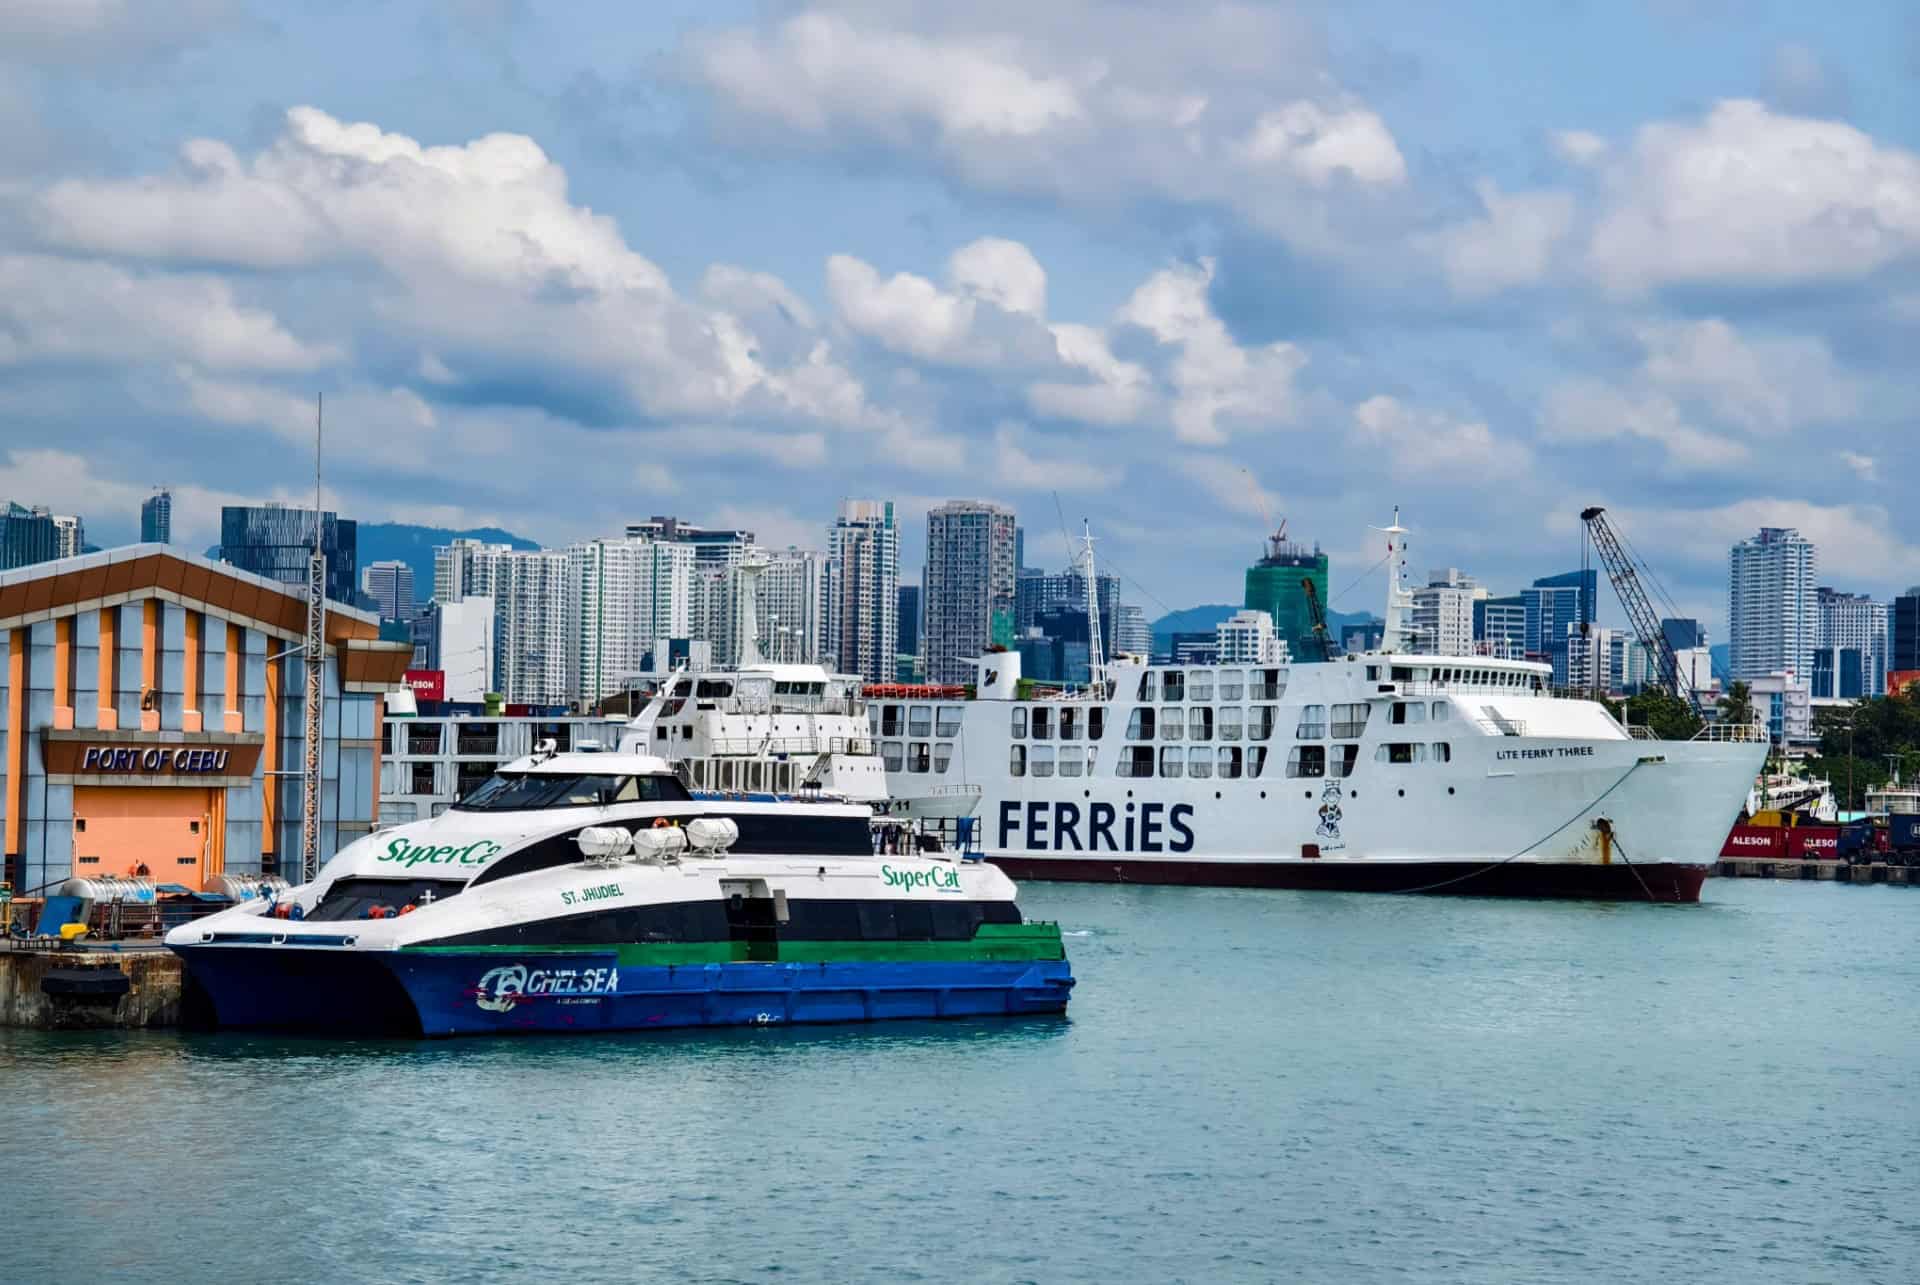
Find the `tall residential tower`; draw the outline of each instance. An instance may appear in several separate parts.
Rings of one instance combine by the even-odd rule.
[[[1729,609],[1729,671],[1732,678],[1750,682],[1778,671],[1790,671],[1803,682],[1811,676],[1813,655],[1820,638],[1820,619],[1814,579],[1817,562],[1815,545],[1791,528],[1762,528],[1756,536],[1741,541],[1730,550]]]
[[[875,683],[894,681],[898,635],[898,574],[899,544],[893,502],[876,500],[843,500],[829,535],[829,555],[833,563],[835,580],[831,594],[831,628],[838,670]]]
[[[974,680],[973,660],[995,645],[1011,646],[1015,636],[1016,580],[1016,525],[1014,512],[997,504],[980,501],[950,501],[929,510],[926,564],[923,574],[923,644],[928,682],[957,685]]]

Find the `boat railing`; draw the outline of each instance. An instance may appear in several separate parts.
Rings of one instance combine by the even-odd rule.
[[[1510,737],[1524,737],[1528,735],[1527,723],[1523,720],[1491,715],[1480,715],[1473,719],[1482,731],[1490,735]]]
[[[867,738],[798,736],[794,737],[760,737],[714,738],[706,744],[704,757],[755,757],[765,755],[820,754],[871,756],[875,753],[873,740]]]
[[[1707,723],[1692,739],[1696,741],[1735,743],[1763,743],[1770,740],[1768,729],[1759,723]]]

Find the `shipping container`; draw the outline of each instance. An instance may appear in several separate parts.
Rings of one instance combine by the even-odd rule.
[[[1909,850],[1920,848],[1920,814],[1896,813],[1889,816],[1890,845],[1893,850]]]
[[[1786,831],[1787,839],[1787,855],[1791,858],[1806,860],[1836,860],[1839,855],[1840,830],[1835,827],[1813,826],[1797,826]]]
[[[1746,825],[1735,825],[1724,844],[1721,857],[1775,858],[1785,855],[1787,828]]]

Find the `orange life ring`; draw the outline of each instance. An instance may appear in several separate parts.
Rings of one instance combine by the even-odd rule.
[[[656,817],[652,823],[652,828],[663,828],[668,827],[671,823],[666,817]]]

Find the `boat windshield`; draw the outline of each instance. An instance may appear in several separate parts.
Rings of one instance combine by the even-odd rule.
[[[687,796],[677,780],[669,777],[596,774],[533,773],[497,774],[452,806],[458,810],[485,811],[517,811],[644,802],[684,800]]]

